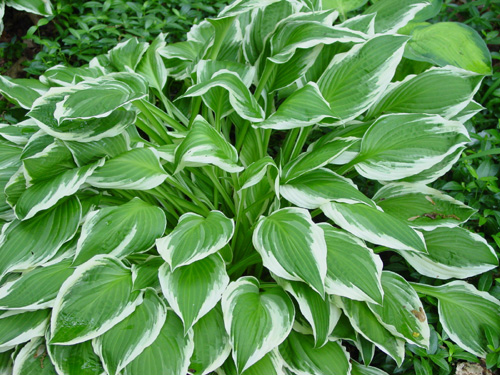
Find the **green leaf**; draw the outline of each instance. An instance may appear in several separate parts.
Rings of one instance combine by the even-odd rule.
[[[232,236],[234,231],[234,221],[227,218],[221,211],[211,211],[206,218],[193,213],[187,213],[181,216],[176,227],[168,236],[161,238],[156,241],[156,245],[160,254],[170,266],[173,271],[179,267],[193,263],[215,253],[221,249],[228,243]]]
[[[339,11],[343,15],[359,8],[366,4],[369,0],[322,0],[322,9],[334,9]]]
[[[484,238],[477,234],[459,227],[449,228],[445,227],[423,232],[428,253],[426,254],[411,252],[399,252],[410,265],[423,275],[434,278],[445,279],[456,278],[463,279],[478,275],[494,268],[498,266],[498,258],[493,248],[488,244]]]
[[[37,98],[39,98],[49,88],[37,80],[27,79],[15,79],[5,76],[0,76],[0,93],[15,104],[25,109],[29,110]]]
[[[365,302],[354,301],[347,298],[335,296],[335,303],[340,307],[347,316],[354,329],[361,335],[374,344],[385,353],[394,359],[400,367],[404,359],[405,351],[405,347],[404,340],[393,336],[378,320],[376,316],[370,310]]]
[[[307,210],[296,208],[285,208],[276,211],[266,217],[261,217],[253,233],[253,245],[262,257],[264,266],[279,277],[294,281],[304,281],[320,294],[324,295],[324,284],[326,273],[326,256],[327,250],[322,229],[312,221],[310,214]]]
[[[392,181],[415,175],[434,166],[469,141],[467,130],[461,123],[447,120],[437,115],[413,114],[394,114],[382,116],[371,125],[362,139],[360,153],[355,161],[359,161],[355,165],[356,171],[364,177],[381,181]]]
[[[365,10],[363,14],[369,14],[376,13],[375,24],[375,33],[395,33],[399,29],[405,26],[422,10],[431,5],[428,0],[381,0],[376,2]]]
[[[325,280],[325,284],[327,293],[343,296],[352,299],[377,303],[382,303],[383,293],[381,282],[382,268],[383,264],[380,258],[358,238],[344,231],[337,229],[326,223],[322,223],[318,225],[323,229],[327,248],[327,275]]]
[[[230,354],[231,348],[228,335],[225,330],[222,312],[219,304],[205,315],[193,326],[194,338],[194,350],[189,368],[193,370],[192,373],[204,375],[208,374],[220,367]]]
[[[56,205],[59,201],[65,197],[70,196],[77,192],[87,179],[94,171],[98,167],[103,164],[104,159],[97,162],[83,167],[70,169],[52,178],[41,181],[28,187],[19,197],[14,208],[16,216],[22,220],[26,220],[35,216],[38,212],[43,211]]]
[[[279,286],[266,288],[264,292],[259,292],[259,281],[253,277],[242,277],[229,285],[222,298],[222,307],[226,330],[229,334],[233,350],[232,355],[239,373],[243,372],[258,361],[274,348],[283,342],[291,331],[295,313],[293,303],[285,292]]]
[[[410,226],[427,230],[431,230],[437,227],[454,227],[464,223],[476,212],[476,210],[449,196],[422,184],[413,184],[403,182],[388,184],[378,191],[373,198],[380,207],[387,213],[401,220],[407,221]]]
[[[479,291],[472,285],[462,281],[455,281],[453,282],[436,287],[420,284],[411,284],[416,291],[436,298],[438,299],[438,306],[439,318],[444,330],[449,337],[463,349],[475,355],[483,358],[486,357],[488,344],[485,332],[487,326],[495,335],[500,336],[500,326],[499,322],[500,310],[500,302],[488,293]]]
[[[73,274],[63,284],[55,300],[51,320],[50,344],[72,345],[86,341],[101,335],[131,314],[140,301],[137,297],[137,293],[132,293],[133,282],[132,273],[117,259],[111,256],[101,255],[95,257],[77,268]]]
[[[191,330],[185,334],[181,320],[171,310],[167,314],[166,320],[159,334],[154,342],[143,350],[141,354],[130,363],[124,370],[123,375],[143,375],[188,374],[189,359],[191,358],[194,348],[193,331]]]
[[[109,51],[108,55],[111,63],[116,69],[118,71],[124,72],[129,71],[136,71],[136,68],[139,62],[148,49],[149,44],[144,42],[139,42],[137,38],[132,38],[117,44],[114,48]]]
[[[159,278],[163,293],[172,309],[176,312],[183,322],[185,333],[202,317],[215,307],[221,298],[224,291],[229,283],[229,278],[226,271],[225,264],[222,258],[219,254],[214,254],[171,271],[170,267],[166,262],[159,270]]]
[[[176,149],[175,153],[176,173],[188,166],[200,166],[210,164],[214,165],[230,173],[240,172],[244,169],[238,163],[238,154],[234,146],[231,144],[202,117],[198,115],[195,119],[186,137]]]
[[[384,92],[389,84],[402,57],[405,45],[408,39],[407,37],[398,35],[379,35],[362,44],[356,45],[347,52],[342,54],[337,54],[318,81],[318,85],[323,96],[330,105],[333,115],[343,121],[347,121],[355,118],[367,110]]]
[[[43,337],[38,337],[33,339],[20,350],[17,355],[14,362],[13,375],[58,375],[50,359],[47,355],[46,345]]]
[[[389,113],[419,113],[436,114],[445,118],[450,119],[466,107],[478,90],[483,77],[475,73],[449,66],[444,68],[432,68],[420,74],[407,76],[403,81],[391,84],[382,98],[370,108],[367,116],[373,118]]]
[[[142,301],[129,316],[102,335],[94,339],[92,343],[95,352],[101,359],[107,374],[112,375],[116,375],[138,356],[150,345],[156,340],[166,320],[167,314],[167,308],[162,298],[158,296],[153,289],[147,288],[141,297]]]
[[[29,310],[41,309],[52,306],[54,300],[61,286],[68,277],[73,273],[74,269],[70,268],[71,261],[62,261],[50,266],[44,266],[36,268],[34,270],[23,273],[21,277],[3,284],[0,288],[0,308],[14,310],[18,309]]]
[[[134,148],[107,161],[90,176],[87,181],[90,185],[101,188],[118,189],[149,190],[163,183],[168,175],[164,170],[160,162],[158,153],[155,149],[145,148]]]
[[[90,340],[76,345],[48,345],[48,353],[57,373],[60,375],[99,375],[103,374],[103,368],[99,358],[94,352]]]
[[[306,172],[300,176],[287,181],[284,185],[280,185],[280,194],[286,199],[297,206],[309,209],[314,209],[318,208],[322,205],[331,201],[349,203],[363,203],[374,207],[374,203],[370,199],[360,192],[351,180],[341,176],[325,168],[321,168]]]
[[[22,148],[17,145],[13,144],[13,143],[0,140],[0,168],[17,167],[20,163],[20,157],[22,152]]]
[[[385,270],[382,274],[382,285],[384,292],[383,302],[379,306],[368,302],[368,307],[377,317],[382,325],[390,332],[397,337],[403,338],[408,342],[422,347],[429,348],[430,332],[423,306],[417,294],[406,280],[397,274]]]
[[[97,254],[108,254],[120,258],[124,257],[132,253],[145,251],[149,249],[155,244],[155,240],[163,235],[166,227],[166,221],[165,214],[161,208],[145,202],[138,198],[134,198],[129,202],[117,207],[108,207],[89,213],[86,217],[78,243],[74,263],[78,265],[85,262]]]
[[[308,126],[317,123],[325,118],[335,118],[330,108],[329,104],[323,97],[317,85],[313,82],[309,82],[304,86],[296,91],[286,99],[272,115],[262,122],[252,125],[257,128],[272,129],[283,130]]]
[[[144,260],[137,264],[133,264],[131,268],[133,273],[137,276],[134,280],[134,290],[139,290],[151,287],[159,291],[160,287],[158,276],[158,271],[160,266],[164,264],[163,258],[156,256],[151,256],[143,255],[148,258]]]
[[[12,357],[14,350],[10,350],[12,351],[8,351],[0,353],[0,369],[1,373],[8,374],[12,374],[13,368],[13,359]],[[1,10],[1,4],[0,6],[0,10]],[[1,12],[0,11],[0,16],[1,16]],[[1,29],[0,27],[0,31],[1,33]]]
[[[230,358],[225,362],[221,368],[216,371],[218,375],[260,375],[264,374],[269,375],[288,375],[283,368],[283,361],[277,352],[277,348],[267,354],[261,359],[247,369],[243,372],[238,372],[235,366],[234,361]]]
[[[51,259],[63,244],[74,236],[77,230],[82,215],[80,202],[76,197],[72,197],[59,202],[56,206],[49,210],[43,212],[28,220],[23,221],[15,220],[3,226],[0,238],[0,245],[2,250],[0,253],[0,275],[4,275],[7,272],[26,269],[40,265]]]
[[[43,336],[48,323],[49,322],[50,310],[41,310],[25,312],[24,311],[18,312],[5,312],[0,317],[0,352],[6,351],[35,337]]]
[[[425,253],[426,249],[422,234],[409,227],[405,222],[395,218],[377,209],[364,204],[351,204],[330,202],[321,207],[326,216],[343,229],[360,238],[369,242],[395,249],[419,251]]]
[[[405,52],[405,57],[419,61],[424,61],[441,66],[452,65],[467,70],[481,74],[491,74],[492,68],[491,57],[486,43],[474,29],[462,23],[448,22],[442,22],[423,27],[419,27],[414,30]]]
[[[219,17],[228,17],[242,14],[250,11],[257,8],[262,8],[266,7],[271,4],[276,2],[280,0],[237,0],[232,3],[228,5],[219,13]]]
[[[349,362],[349,355],[344,347],[337,342],[330,341],[320,348],[315,347],[314,342],[311,336],[302,334],[292,331],[285,341],[279,347],[279,352],[283,359],[286,367],[295,373],[299,374],[322,375],[342,375],[350,373],[351,366]]]

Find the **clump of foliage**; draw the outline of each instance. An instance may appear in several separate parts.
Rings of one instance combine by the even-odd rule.
[[[315,1],[240,0],[192,28],[185,41],[168,45],[162,33],[150,44],[131,38],[80,68],[57,66],[46,71],[37,81],[0,78],[0,92],[26,111],[25,121],[0,127],[2,178],[0,254],[0,347],[3,372],[18,374],[210,374],[385,374],[370,365],[377,348],[401,366],[407,344],[413,353],[434,355],[437,335],[429,326],[423,298],[436,300],[439,322],[454,345],[475,356],[486,357],[500,332],[500,301],[462,280],[498,267],[497,255],[484,238],[462,227],[476,210],[428,185],[450,170],[471,138],[463,123],[482,108],[472,99],[485,75],[491,74],[491,58],[483,41],[470,27],[454,23],[422,24],[436,13],[436,5],[423,0],[379,0],[361,15],[342,20],[349,11],[341,0],[325,6]],[[387,254],[402,256],[420,276],[445,281],[439,285],[419,283],[387,269]],[[382,188],[367,196],[351,179]]]

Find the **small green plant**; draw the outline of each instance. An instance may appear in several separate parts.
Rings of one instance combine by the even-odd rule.
[[[360,15],[347,18],[348,8],[308,1],[240,0],[192,28],[185,41],[169,44],[162,33],[150,44],[129,38],[83,67],[53,66],[37,80],[0,79],[0,92],[27,113],[23,122],[0,126],[2,200],[0,204],[0,347],[3,372],[18,374],[210,374],[385,374],[370,364],[377,349],[402,366],[407,344],[410,354],[422,349],[418,364],[441,362],[427,315],[438,321],[450,345],[447,356],[457,357],[457,348],[478,357],[491,357],[491,337],[500,336],[500,301],[463,280],[497,268],[498,256],[484,238],[462,227],[476,210],[429,186],[452,167],[471,138],[463,123],[482,108],[472,100],[485,75],[491,74],[491,58],[483,41],[471,28],[457,23],[422,23],[435,14],[435,4],[417,0],[380,0]],[[434,285],[388,270],[387,258],[395,253],[413,267],[417,276],[439,281]],[[352,178],[377,191],[368,195],[356,187]],[[432,309],[421,298],[436,302]]]

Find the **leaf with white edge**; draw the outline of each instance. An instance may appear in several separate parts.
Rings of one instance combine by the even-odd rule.
[[[379,256],[373,253],[373,251],[365,245],[363,241],[349,233],[345,232],[326,223],[322,223],[318,225],[323,229],[327,246],[327,275],[325,281],[325,288],[328,293],[343,296],[352,299],[377,303],[382,303],[383,293],[381,282],[382,267],[383,265]]]
[[[108,54],[111,64],[119,71],[136,71],[136,68],[139,62],[148,49],[149,44],[144,42],[139,42],[137,38],[134,37],[123,42],[117,44],[114,48],[110,50]]]
[[[176,227],[168,236],[161,238],[156,241],[156,245],[159,253],[171,267],[173,271],[178,267],[190,264],[217,252],[221,249],[228,243],[232,236],[234,231],[234,221],[227,218],[221,211],[211,211],[206,218],[194,213],[186,213],[180,217]]]
[[[289,129],[309,126],[319,122],[325,118],[336,118],[331,110],[328,102],[323,98],[316,83],[312,82],[308,82],[305,86],[296,91],[286,99],[272,115],[262,122],[252,125],[257,128],[284,130]]]
[[[284,361],[286,367],[290,369],[293,373],[300,375],[341,375],[350,374],[351,366],[349,362],[349,355],[344,347],[337,342],[330,341],[320,348],[315,347],[313,338],[309,335],[305,335],[292,331],[285,341],[279,347],[279,352]]]
[[[328,337],[332,331],[339,317],[331,313],[330,303],[328,299],[323,299],[318,293],[302,282],[288,281],[276,277],[279,285],[286,291],[293,296],[299,306],[301,313],[311,326],[312,328],[314,339],[314,347],[321,347],[327,343]]]
[[[45,341],[42,337],[34,338],[20,350],[15,358],[12,375],[58,375],[52,363],[48,357]]]
[[[370,109],[367,116],[374,119],[384,113],[419,113],[436,114],[448,119],[453,117],[467,106],[479,88],[483,77],[475,73],[450,66],[442,68],[432,68],[420,74],[407,76],[403,81],[390,85],[387,91]]]
[[[104,255],[95,257],[77,268],[73,274],[63,284],[57,296],[52,310],[50,340],[50,344],[71,345],[86,341],[101,335],[131,314],[140,300],[137,293],[132,293],[133,279],[130,269],[126,267],[117,259],[111,256]]]
[[[71,266],[71,261],[67,260],[54,264],[54,265],[35,268],[34,270],[23,273],[21,277],[12,281],[7,282],[0,287],[0,309],[5,309],[16,310],[20,309],[25,310],[36,310],[51,307],[59,289],[66,279],[72,274],[74,270]]]
[[[410,226],[427,230],[431,230],[438,227],[455,227],[467,221],[476,211],[476,210],[449,196],[444,194],[437,190],[426,186],[422,184],[414,184],[403,182],[387,184],[377,192],[373,198],[376,203],[387,213],[397,218],[408,222]]]
[[[284,369],[284,364],[282,359],[276,349],[268,353],[261,359],[251,366],[242,372],[238,372],[235,366],[234,362],[232,358],[228,358],[221,368],[216,370],[216,374],[221,375],[260,375],[264,374],[269,375],[289,375]]]
[[[479,291],[472,285],[462,281],[455,281],[450,283],[436,287],[420,284],[411,284],[417,292],[434,297],[438,299],[438,307],[439,319],[447,335],[457,344],[465,350],[475,355],[483,358],[486,357],[488,342],[485,333],[485,329],[489,329],[495,336],[500,336],[500,301],[493,297],[489,293]]]
[[[255,185],[261,181],[264,177],[268,171],[268,167],[273,167],[277,170],[277,167],[273,159],[269,156],[265,156],[265,157],[256,161],[247,167],[245,169],[239,176],[238,181],[238,190],[240,191],[248,188]]]
[[[469,102],[469,104],[453,117],[451,120],[456,121],[463,123],[464,123],[469,120],[473,117],[478,113],[484,110],[485,108],[474,100],[473,100]]]
[[[160,33],[153,41],[142,57],[135,71],[143,76],[147,79],[149,86],[157,90],[161,91],[165,85],[167,80],[167,70],[161,56],[157,51],[166,46],[165,40],[167,35],[168,34]]]
[[[375,30],[377,34],[382,33],[394,33],[401,28],[405,26],[422,10],[431,5],[429,0],[380,0],[366,9],[363,14],[369,14],[376,13],[375,24]]]
[[[368,366],[362,365],[355,361],[351,361],[352,366],[351,375],[388,375],[387,373],[375,367]]]
[[[132,73],[112,73],[105,76],[100,77],[92,81],[84,81],[71,88],[70,92],[63,97],[63,100],[56,103],[53,115],[59,124],[69,120],[99,118],[107,117],[117,109],[125,106],[133,101],[145,98],[147,94],[147,84],[144,78],[138,74]]]
[[[7,197],[4,190],[7,184],[14,174],[18,171],[18,167],[13,167],[0,169],[0,219],[7,220],[14,220],[15,216],[11,206],[7,201]]]
[[[141,354],[132,361],[123,371],[123,375],[155,375],[176,374],[183,375],[188,373],[189,361],[193,353],[194,347],[193,331],[191,330],[185,334],[183,328],[182,321],[171,310],[167,314],[166,320],[161,329],[159,334],[154,342],[143,350]]]
[[[338,10],[340,14],[344,15],[349,12],[357,9],[361,7],[366,4],[368,0],[322,0],[322,9],[333,9]]]
[[[355,168],[358,173],[367,178],[382,181],[393,181],[415,175],[435,165],[470,141],[467,130],[461,123],[447,120],[438,115],[414,114],[393,114],[383,116],[376,120],[369,128],[362,139],[360,153],[355,160]]]
[[[12,351],[8,351],[0,353],[0,373],[5,374],[12,374],[13,370],[13,356],[14,349],[10,350]],[[1,13],[0,11],[0,15],[1,17]],[[1,29],[0,27],[0,31],[1,33]],[[1,9],[1,4],[0,7]]]
[[[101,359],[107,374],[112,375],[117,374],[138,356],[142,353],[142,351],[154,342],[158,336],[166,320],[167,314],[167,308],[163,299],[157,295],[153,289],[147,288],[144,293],[142,301],[129,316],[102,335],[94,339],[92,343],[94,350]]]
[[[76,197],[71,197],[60,202],[53,208],[37,215],[33,218],[23,221],[15,220],[3,226],[0,238],[0,246],[2,250],[0,253],[0,276],[2,276],[7,272],[26,269],[42,264],[52,258],[63,244],[74,236],[78,228],[82,213],[81,205],[79,201]]]
[[[373,343],[381,350],[394,359],[400,367],[402,363],[405,355],[405,341],[396,337],[391,333],[380,323],[375,315],[370,310],[365,302],[351,300],[347,298],[335,296],[335,304],[342,308],[356,332],[364,337],[369,341]]]
[[[237,0],[227,6],[220,12],[219,17],[227,17],[239,15],[250,11],[257,8],[263,8],[268,6],[280,0]]]
[[[69,141],[64,141],[65,144],[71,152],[78,166],[82,166],[96,161],[106,156],[113,158],[121,154],[130,150],[130,138],[127,132],[123,132],[115,136],[103,138],[99,140],[87,142]]]
[[[320,144],[315,144],[308,152],[302,153],[296,158],[285,165],[281,173],[281,180],[285,182],[293,178],[301,176],[303,174],[322,167],[346,153],[352,148],[356,147],[359,142],[359,138],[351,137],[345,138],[335,138]]]
[[[156,187],[164,182],[168,175],[161,165],[158,153],[155,149],[145,148],[135,148],[108,160],[87,179],[87,183],[93,186],[101,188],[133,190],[149,190]]]
[[[0,316],[0,352],[6,351],[35,337],[43,336],[48,323],[49,322],[50,310],[46,309],[47,310],[42,310],[23,312],[25,311],[4,312],[4,314]]]
[[[43,16],[53,16],[53,9],[50,0],[6,0],[6,5],[14,8],[18,10]]]
[[[218,305],[205,315],[193,326],[194,338],[194,351],[190,361],[191,362],[189,367],[193,373],[204,375],[208,374],[220,367],[229,356],[231,351],[231,347],[229,341],[229,337],[225,330],[222,312],[220,305]]]
[[[290,202],[299,207],[310,209],[315,209],[326,203],[333,201],[347,203],[362,203],[374,207],[374,202],[360,192],[351,180],[337,174],[325,168],[321,168],[307,172],[293,179],[287,181],[284,185],[280,185],[280,194]]]
[[[104,372],[103,367],[98,356],[94,353],[91,342],[89,341],[73,345],[47,345],[48,353],[58,375],[102,375]]]
[[[197,116],[194,121],[186,137],[175,151],[176,174],[186,166],[197,166],[211,164],[216,166],[230,173],[241,172],[244,168],[238,164],[238,154],[234,146],[231,144],[201,116]]]
[[[215,87],[219,87],[223,88],[229,92],[229,100],[231,105],[238,115],[247,120],[258,122],[263,121],[265,117],[265,113],[238,74],[226,69],[222,69],[214,74],[211,79],[192,86],[179,98],[200,96],[206,93],[211,89]]]
[[[0,93],[8,99],[18,105],[25,109],[30,109],[36,99],[40,97],[49,88],[37,80],[25,79],[14,79],[4,76],[0,76]]]
[[[134,290],[139,290],[151,287],[159,291],[160,286],[158,278],[158,271],[161,266],[165,263],[162,257],[156,256],[151,256],[137,264],[133,264],[131,268],[133,272],[136,276],[134,280]]]
[[[219,254],[212,254],[212,255],[183,266],[171,271],[169,264],[165,263],[159,270],[159,278],[162,291],[170,306],[183,321],[184,331],[187,332],[197,321],[211,310],[220,300],[224,291],[229,283],[229,278],[226,271],[225,264],[222,258]]]
[[[19,197],[14,208],[16,216],[22,220],[26,220],[32,218],[39,212],[52,207],[65,197],[70,196],[77,192],[81,186],[85,183],[88,177],[100,166],[104,163],[104,159],[92,164],[79,168],[70,169],[52,178],[41,181],[27,188]]]
[[[343,229],[362,239],[372,243],[388,247],[393,249],[426,252],[426,248],[422,234],[413,229],[403,221],[393,217],[377,209],[364,204],[351,204],[331,202],[320,206],[326,216],[332,220]]]
[[[408,342],[422,347],[429,348],[430,331],[424,311],[423,306],[416,292],[406,280],[397,274],[385,270],[382,274],[382,285],[384,292],[383,304],[379,305],[368,303],[368,307],[376,316],[381,324],[390,332],[397,337],[403,338]]]
[[[70,86],[89,78],[96,78],[104,75],[103,71],[97,67],[91,67],[87,66],[81,67],[75,67],[58,64],[46,70],[40,77],[40,81],[45,84],[47,84],[52,87],[57,86]]]
[[[372,37],[375,33],[375,22],[376,14],[368,14],[366,15],[358,15],[350,18],[343,22],[339,26],[358,31],[362,32]],[[359,0],[347,0],[347,2],[353,1],[355,2]],[[337,2],[338,0],[332,0]],[[342,1],[346,0],[339,0]]]
[[[334,116],[344,121],[352,120],[367,110],[384,92],[389,84],[402,57],[408,37],[397,35],[379,35],[362,44],[356,45],[347,52],[335,56],[319,80],[318,85],[323,96],[329,104]]]
[[[259,292],[260,283],[255,277],[243,277],[231,283],[224,293],[222,300],[222,306],[225,327],[230,337],[231,345],[233,349],[232,355],[239,373],[243,372],[258,361],[274,348],[283,342],[291,331],[295,315],[294,305],[289,296],[278,286],[266,288],[264,292]]]
[[[264,266],[279,277],[294,281],[304,281],[320,294],[324,295],[324,285],[326,273],[326,260],[327,250],[323,230],[312,221],[310,213],[306,210],[298,208],[285,208],[276,211],[266,217],[261,217],[253,233],[253,245],[262,257]]]
[[[475,276],[493,269],[498,266],[498,258],[493,248],[488,244],[484,238],[477,234],[460,227],[448,228],[445,227],[423,232],[428,253],[424,254],[412,252],[399,252],[411,266],[423,275],[434,278],[445,279],[456,278],[463,279]]]
[[[461,23],[451,22],[440,22],[428,26],[415,28],[405,51],[405,57],[419,61],[423,61],[442,66],[451,65],[474,72],[487,75],[491,73],[491,55],[485,42],[477,32],[471,27]]]
[[[121,258],[135,252],[140,252],[148,250],[155,244],[155,240],[163,235],[166,227],[166,217],[162,209],[145,202],[138,198],[134,198],[129,202],[120,206],[103,208],[88,214],[82,227],[82,231],[78,241],[74,264],[79,265],[99,254],[108,254]]]

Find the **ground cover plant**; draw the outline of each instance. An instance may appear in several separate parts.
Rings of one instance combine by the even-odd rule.
[[[0,254],[0,347],[2,372],[18,374],[343,374],[385,374],[370,364],[376,352],[390,356],[397,366],[403,364],[406,344],[422,357],[437,344],[421,299],[435,299],[439,309],[436,317],[455,346],[480,358],[498,348],[500,301],[463,280],[494,269],[499,263],[495,252],[484,238],[462,227],[476,210],[428,186],[452,168],[470,139],[464,123],[482,108],[472,99],[484,77],[491,73],[491,57],[482,39],[469,27],[454,23],[425,24],[440,8],[427,1],[380,0],[361,15],[348,17],[351,2],[245,1],[234,2],[218,16],[193,27],[183,42],[167,44],[162,33],[150,44],[130,38],[82,68],[54,66],[36,80],[0,79],[0,92],[27,113],[25,121],[0,126],[2,178]],[[436,286],[390,270],[390,256],[402,256],[418,274],[440,281]],[[367,194],[357,188],[352,179],[363,183]]]

